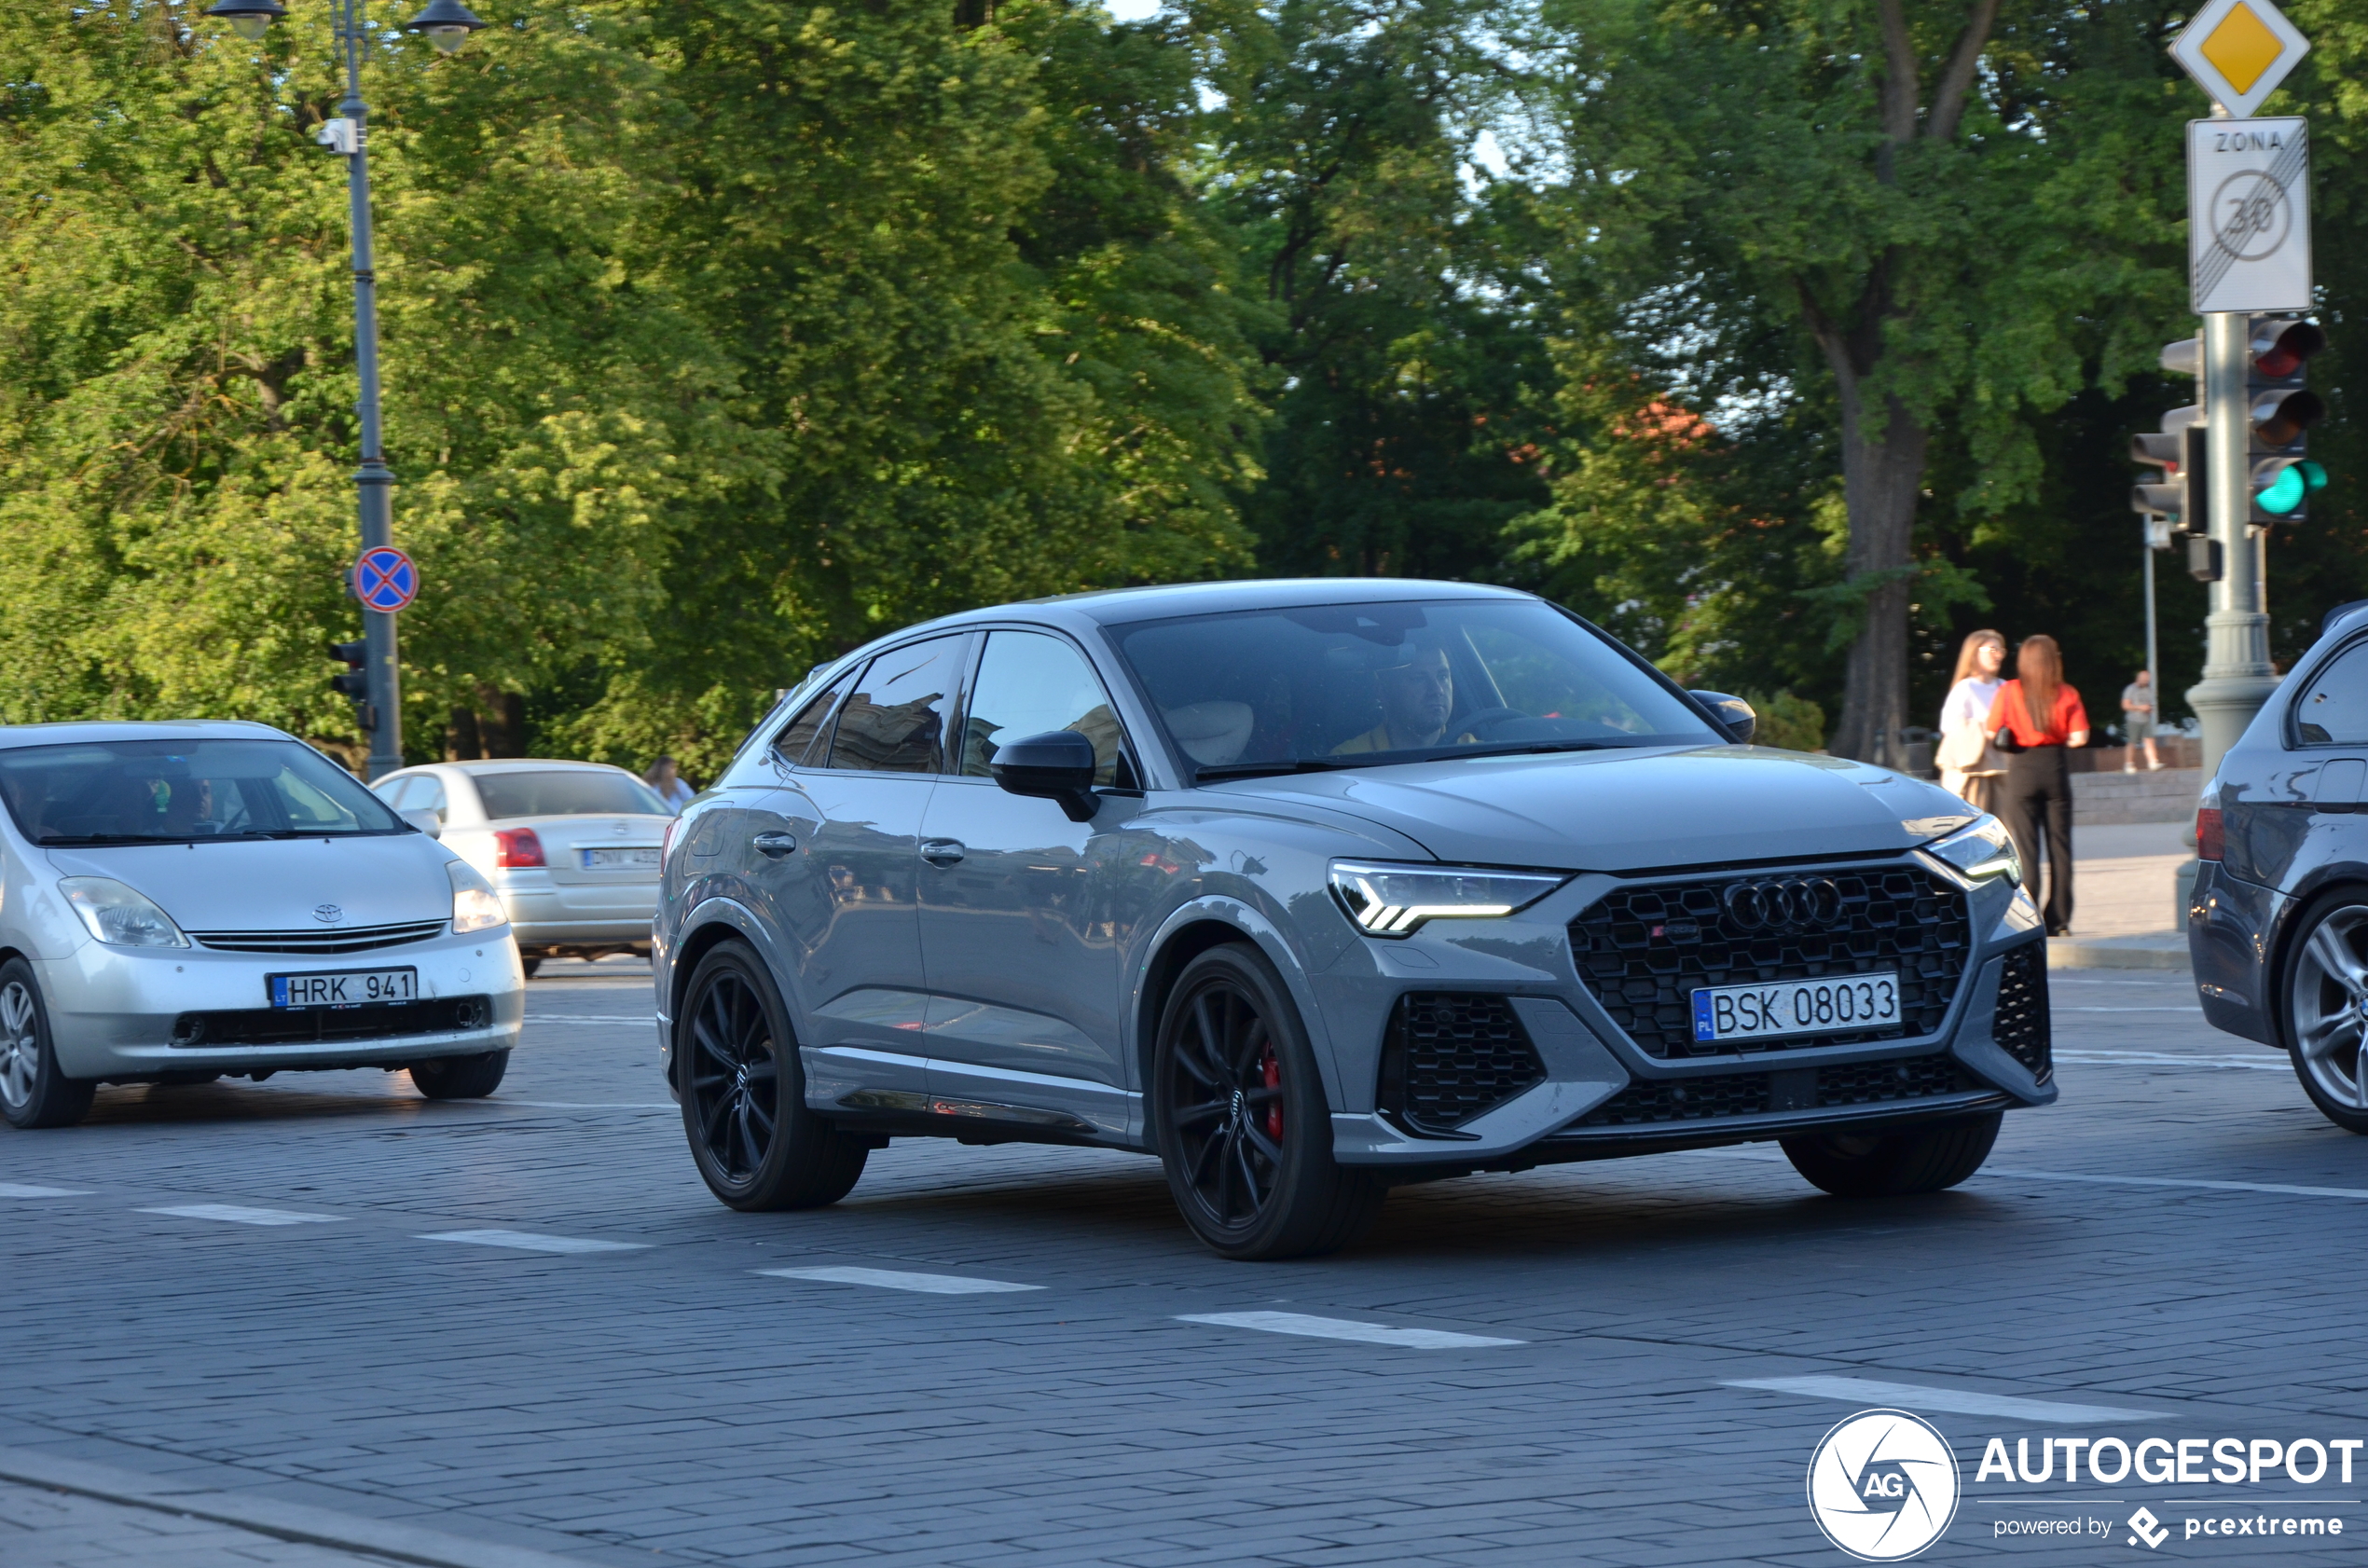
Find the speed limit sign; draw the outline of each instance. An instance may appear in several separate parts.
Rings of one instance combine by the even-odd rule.
[[[2308,190],[2307,121],[2295,117],[2245,119],[2215,118],[2188,121],[2190,247],[2193,308],[2197,313],[2307,310],[2313,308]]]

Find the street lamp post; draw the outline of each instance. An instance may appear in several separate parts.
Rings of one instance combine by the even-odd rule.
[[[348,158],[361,461],[355,474],[361,549],[392,543],[390,490],[394,478],[383,461],[372,236],[366,144],[367,110],[361,93],[361,61],[365,43],[363,0],[336,0],[337,37],[345,68],[345,90],[337,119],[321,128],[315,138]],[[366,694],[359,714],[371,741],[365,776],[372,781],[402,766],[396,613],[362,609],[366,650]],[[487,25],[458,0],[430,0],[426,7],[404,25],[406,30],[424,34],[443,54],[456,53],[473,31]],[[286,13],[277,0],[217,0],[204,14],[223,19],[244,39],[256,42]]]

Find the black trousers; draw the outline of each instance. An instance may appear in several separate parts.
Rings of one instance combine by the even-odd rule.
[[[2045,928],[2051,936],[2069,930],[2073,906],[2071,828],[2072,811],[2068,754],[2062,746],[2033,747],[2011,755],[1997,809],[2009,829],[2023,865],[2025,887],[2043,911]],[[2047,865],[2045,899],[2042,901],[2039,846],[2044,832]]]

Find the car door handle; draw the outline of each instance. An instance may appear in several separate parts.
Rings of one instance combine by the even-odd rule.
[[[958,841],[947,839],[923,840],[919,847],[921,857],[935,865],[949,866],[959,862],[965,855],[965,846]]]
[[[797,847],[797,840],[793,834],[775,832],[757,834],[750,841],[753,847],[764,856],[777,859],[794,852]]]

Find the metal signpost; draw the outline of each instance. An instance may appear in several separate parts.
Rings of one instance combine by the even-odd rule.
[[[2194,309],[2203,317],[2202,359],[2210,533],[2222,571],[2211,586],[2204,679],[2186,693],[2202,723],[2203,767],[2209,776],[2277,685],[2270,661],[2261,546],[2253,530],[2248,396],[2251,314],[2312,309],[2306,122],[2297,117],[2249,117],[2307,51],[2308,44],[2269,0],[2210,0],[2173,43],[2172,55],[2214,101],[2215,116],[2188,124],[2191,278]]]

